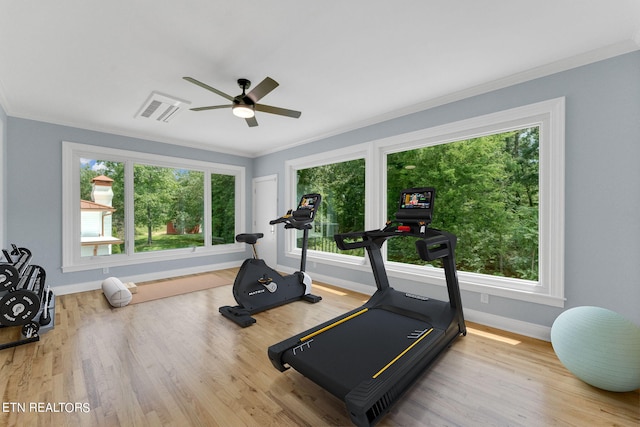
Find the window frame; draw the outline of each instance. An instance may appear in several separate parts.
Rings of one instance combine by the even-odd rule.
[[[245,167],[208,162],[77,143],[63,140],[62,145],[63,210],[62,229],[62,273],[171,260],[225,253],[242,252],[245,248],[239,243],[212,245],[210,232],[211,228],[211,174],[222,174],[235,176],[235,229],[234,234],[238,234],[244,227],[246,218]],[[135,253],[134,248],[134,195],[133,172],[134,164],[141,164],[198,171],[204,172],[204,215],[203,222],[204,246]],[[79,206],[80,194],[80,158],[116,161],[124,163],[125,219],[125,253],[106,256],[81,256],[80,249],[80,210]]]
[[[297,197],[297,170],[361,159],[365,159],[365,186],[364,190],[365,200],[370,200],[371,196],[370,191],[371,185],[367,185],[374,176],[374,172],[368,159],[372,154],[372,147],[368,144],[360,144],[354,146],[295,159],[287,160],[285,164],[285,206],[296,206],[298,202]],[[339,265],[345,264],[350,265],[362,265],[366,257],[327,252],[309,249],[307,253],[307,259],[331,263],[335,262]],[[285,256],[299,259],[301,255],[301,249],[297,247],[296,233],[286,233],[285,238]],[[373,212],[367,208],[367,203],[365,202],[365,228],[373,222],[371,216]]]
[[[565,98],[561,97],[540,102],[373,141],[353,147],[352,152],[365,156],[366,169],[365,182],[366,203],[365,214],[365,229],[377,229],[386,221],[387,154],[457,141],[534,126],[539,127],[539,276],[537,281],[502,277],[470,272],[457,272],[461,289],[474,292],[564,308],[564,257],[565,127]],[[351,151],[342,149],[289,161],[285,169],[285,193],[289,203],[295,195],[296,170],[331,163],[336,159],[350,160],[354,157],[344,157]],[[386,269],[389,277],[444,286],[446,283],[442,269],[387,261],[384,252]],[[330,256],[309,251],[308,260],[321,262],[363,271],[368,270],[368,259],[343,255]],[[299,256],[293,238],[286,238],[286,256]]]

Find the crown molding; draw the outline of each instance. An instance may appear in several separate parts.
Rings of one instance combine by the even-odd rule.
[[[567,58],[527,70],[502,78],[468,88],[442,96],[434,98],[400,109],[391,111],[348,126],[337,128],[323,134],[281,147],[256,153],[255,157],[259,157],[299,146],[386,121],[433,108],[519,84],[565,71],[625,54],[640,50],[640,29],[633,37],[624,41]]]

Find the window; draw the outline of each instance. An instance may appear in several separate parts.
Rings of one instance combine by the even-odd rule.
[[[456,257],[458,271],[463,271],[532,280],[538,280],[539,130],[538,126],[483,136],[462,141],[452,142],[387,154],[387,200],[393,201],[403,188],[426,185],[436,187],[436,213],[432,226],[454,233],[458,238]],[[408,239],[393,239],[388,242],[388,261],[423,265]],[[396,208],[392,202],[387,205],[388,218],[392,218]]]
[[[392,137],[336,151],[289,161],[285,172],[287,195],[292,198],[308,188],[306,183],[322,182],[317,178],[307,179],[305,175],[332,164],[346,164],[355,158],[365,162],[365,184],[356,183],[353,190],[364,195],[357,203],[365,204],[363,229],[379,229],[395,212],[398,192],[403,187],[436,186],[436,194],[433,226],[454,232],[459,238],[456,254],[461,289],[560,307],[564,304],[564,97],[529,105]],[[437,264],[425,267],[415,254],[415,246],[404,247],[403,239],[392,239],[383,249],[387,261],[387,273],[392,277],[445,285],[444,274]],[[347,257],[342,254],[329,255],[321,250],[309,252],[309,259],[364,271],[368,269],[366,257]],[[339,189],[340,176],[332,172],[328,177],[331,185]],[[287,249],[293,255],[297,254],[295,242],[287,240]],[[334,229],[342,229],[341,220],[327,219]],[[346,194],[343,188],[338,195]]]
[[[219,174],[211,173],[211,198],[212,202],[211,207],[211,240],[213,245],[234,243],[236,232],[236,221],[235,208],[237,199],[236,196],[236,177],[232,175]]]
[[[237,224],[244,224],[244,168],[148,154],[63,142],[63,271],[78,271],[92,268],[149,262],[243,250],[234,240]]]
[[[365,159],[355,159],[346,161],[297,170],[297,200],[307,193],[318,193],[322,195],[322,203],[314,220],[314,227],[309,236],[308,250],[313,250],[332,253],[345,253],[338,249],[333,236],[337,233],[360,231],[364,228],[365,199],[364,195],[365,175]],[[347,253],[353,255],[364,256],[363,248]],[[298,231],[297,248],[301,248],[302,231]]]
[[[81,257],[87,257],[119,254],[124,252],[124,163],[104,160],[80,158],[80,215]]]
[[[204,246],[204,239],[201,227],[204,216],[204,172],[148,165],[134,164],[134,216],[135,235],[134,252],[145,252],[172,249]]]
[[[555,306],[564,306],[564,99],[559,98],[403,135],[379,142],[379,154],[386,176],[383,184],[385,199],[389,200],[386,191],[391,191],[398,166],[393,163],[412,153],[439,157],[439,164],[434,166],[439,170],[441,189],[436,188],[434,223],[458,233],[460,248],[456,248],[456,258],[460,265],[459,278],[463,290],[469,290]],[[495,189],[489,201],[460,195],[455,202],[447,193],[459,187],[477,186],[482,183]],[[390,269],[400,276],[422,274],[437,282],[442,282],[442,276],[438,270],[392,262]],[[480,175],[473,176],[473,150],[487,165]],[[512,217],[510,230],[497,232],[494,225],[504,221],[505,217]],[[485,228],[464,224],[471,216],[486,219]],[[453,181],[460,178],[455,169],[467,171],[466,183]],[[453,218],[457,215],[458,219],[452,224],[437,224],[440,219]],[[502,162],[495,163],[495,156],[504,158]],[[522,245],[519,253],[512,250]],[[463,191],[470,194],[473,189],[468,188]],[[505,148],[496,152],[496,146]],[[428,184],[421,181],[415,185]]]
[[[326,260],[334,259],[344,261],[354,257],[356,263],[362,263],[364,258],[364,249],[359,249],[346,252],[338,250],[333,235],[339,232],[361,231],[365,227],[367,216],[366,202],[369,198],[366,185],[367,178],[372,172],[366,159],[369,147],[363,146],[355,146],[331,152],[288,161],[286,165],[285,183],[288,199],[288,206],[294,206],[304,193],[318,193],[322,195],[322,201],[309,234],[309,255]],[[294,236],[289,235],[286,242],[287,252],[295,257],[299,256],[301,246],[302,230]]]

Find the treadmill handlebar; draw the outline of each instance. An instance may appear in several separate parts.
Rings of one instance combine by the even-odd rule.
[[[398,225],[389,224],[383,229],[357,232],[341,233],[334,234],[334,238],[339,249],[344,250],[348,250],[369,247],[374,240],[382,239],[383,242],[390,238],[399,237],[413,237],[418,239],[416,242],[416,248],[420,258],[426,261],[430,261],[453,254],[457,239],[455,235],[437,229],[422,227],[407,226],[402,224]]]
[[[418,240],[415,243],[418,254],[422,260],[429,261],[453,255],[458,237],[450,233],[439,230],[437,230],[439,234],[426,238]]]
[[[339,249],[346,250],[368,247],[373,239],[381,238],[385,240],[389,238],[400,236],[408,236],[422,238],[426,237],[426,227],[422,233],[417,232],[412,227],[401,224],[399,225],[393,225],[393,223],[388,223],[385,229],[343,233],[338,233],[333,236]]]
[[[342,250],[347,250],[360,248],[368,246],[370,243],[370,239],[366,239],[368,231],[364,231],[362,232],[339,233],[334,235],[335,240],[338,248]]]

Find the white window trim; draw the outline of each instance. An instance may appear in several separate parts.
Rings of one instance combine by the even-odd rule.
[[[226,174],[235,176],[235,207],[236,217],[234,234],[238,234],[244,226],[246,218],[245,167],[229,165],[110,148],[63,141],[62,146],[63,186],[62,255],[63,261],[62,272],[70,272],[171,260],[224,253],[241,252],[245,249],[242,244],[236,242],[222,245],[211,245],[210,227],[211,221],[211,174]],[[133,163],[176,168],[182,168],[204,172],[204,246],[198,247],[139,253],[134,253],[133,201],[134,196],[133,179]],[[80,232],[80,184],[79,179],[81,158],[105,159],[123,162],[125,166],[125,253],[107,256],[81,257],[79,240]]]
[[[564,307],[564,233],[565,99],[563,97],[541,102],[374,141],[348,148],[288,161],[285,170],[285,193],[289,203],[296,196],[296,170],[364,157],[366,164],[365,188],[366,194],[365,229],[379,228],[386,219],[386,156],[391,153],[450,142],[534,126],[540,127],[539,168],[539,281],[534,281],[500,277],[475,273],[458,272],[461,289],[469,291],[559,307]],[[387,273],[392,277],[445,286],[445,280],[441,269],[386,262]],[[367,264],[367,260],[338,254],[328,254],[316,251],[309,251],[308,260],[360,270]],[[291,256],[299,256],[293,236],[286,240],[286,253]],[[373,171],[383,171],[377,175]]]
[[[286,206],[295,206],[297,202],[297,170],[337,163],[360,159],[365,159],[365,201],[374,200],[372,192],[372,186],[368,184],[375,178],[375,170],[372,163],[368,160],[373,154],[373,147],[369,144],[360,144],[340,149],[285,161],[285,200]],[[312,250],[308,250],[308,259],[340,265],[362,265],[366,262],[365,257],[358,257]],[[297,258],[301,257],[301,249],[296,247],[296,238],[295,233],[288,233],[285,237],[285,254],[290,257]],[[369,229],[376,218],[377,212],[366,208],[369,203],[365,202],[365,228]]]

